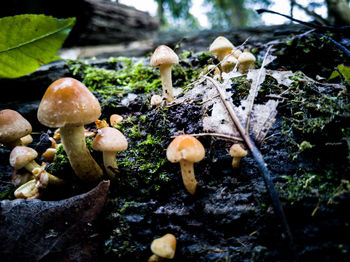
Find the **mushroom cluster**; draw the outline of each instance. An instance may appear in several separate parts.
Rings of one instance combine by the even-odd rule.
[[[256,60],[255,56],[247,50],[243,52],[237,48],[226,38],[222,36],[218,36],[212,43],[209,48],[209,52],[217,57],[220,62],[220,67],[222,71],[227,73],[231,71],[238,66],[238,71],[243,74],[247,73],[249,69],[254,68],[254,64]]]

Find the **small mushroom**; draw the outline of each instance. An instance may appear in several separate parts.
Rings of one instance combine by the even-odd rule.
[[[111,179],[116,178],[114,172],[118,172],[116,161],[116,154],[121,151],[127,150],[128,143],[124,135],[118,130],[114,128],[110,127],[105,127],[100,129],[98,133],[92,142],[92,146],[94,150],[101,151],[103,152],[103,160],[106,172]]]
[[[151,98],[150,102],[151,106],[160,106],[162,102],[162,97],[158,95],[153,95]]]
[[[172,66],[179,63],[179,59],[175,52],[172,49],[165,45],[159,45],[155,50],[150,60],[150,65],[154,67],[158,67],[160,71],[162,81],[163,91],[163,95],[165,98],[167,103],[173,102],[174,98],[172,80],[171,74],[171,70]]]
[[[11,166],[16,170],[22,169],[23,168],[30,172],[34,175],[35,178],[40,179],[40,176],[43,175],[48,176],[50,183],[55,184],[62,184],[63,180],[52,175],[45,171],[42,166],[39,165],[35,160],[36,157],[37,159],[38,154],[34,149],[24,146],[17,146],[11,151],[10,155],[9,160]]]
[[[234,48],[235,48],[233,44],[226,38],[222,36],[219,36],[213,41],[209,48],[209,52],[217,57],[220,62],[221,62],[226,55],[231,53]]]
[[[242,148],[240,144],[233,144],[230,149],[229,153],[233,158],[232,163],[232,167],[235,168],[239,168],[239,166],[241,158],[246,156],[247,155],[247,151],[246,150]]]
[[[37,182],[33,179],[22,185],[18,188],[15,190],[14,195],[17,198],[21,198],[29,200],[36,199],[38,199],[40,196],[39,188],[37,186]]]
[[[156,262],[160,261],[164,258],[169,259],[173,259],[175,254],[176,248],[176,239],[174,235],[169,233],[159,238],[153,240],[151,245],[151,249],[154,254],[149,258],[148,262]]]
[[[256,60],[255,56],[251,53],[248,51],[244,51],[238,58],[239,65],[238,68],[239,71],[244,74],[245,73],[247,73],[249,69],[254,68],[254,64]]]
[[[195,193],[197,185],[197,181],[195,177],[194,172],[193,164],[203,159],[205,155],[205,150],[203,146],[199,140],[194,137],[190,135],[180,135],[175,138],[170,144],[167,149],[167,157],[170,162],[175,163],[180,162],[181,171],[184,185],[188,192],[193,195]]]
[[[233,54],[230,54],[226,55],[221,63],[221,67],[223,72],[227,73],[231,71],[235,68],[238,63],[238,61],[234,56]]]
[[[98,119],[101,113],[100,105],[96,97],[89,91],[87,87],[77,80],[72,78],[62,78],[52,83],[45,92],[38,109],[38,118],[39,122],[49,127],[55,128],[59,128],[59,132],[65,152],[66,152],[70,163],[76,175],[83,180],[97,180],[101,178],[103,174],[103,170],[101,168],[92,157],[86,145],[84,131],[84,125],[91,123]]]
[[[22,138],[28,135],[32,132],[32,126],[21,114],[16,111],[9,109],[5,109],[0,111],[0,143],[4,144],[7,148],[11,149],[18,145],[24,145],[25,141],[21,141],[21,137]]]
[[[18,170],[24,168],[28,171],[32,173],[32,171],[36,168],[40,168],[41,166],[34,159],[38,157],[38,153],[33,149],[25,146],[17,146],[11,151],[10,155],[9,160],[11,166],[16,170]]]
[[[123,117],[121,115],[117,114],[112,114],[110,117],[110,124],[112,127],[117,125],[123,121]]]

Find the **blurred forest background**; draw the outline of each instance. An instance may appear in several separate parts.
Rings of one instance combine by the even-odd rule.
[[[309,1],[299,0],[189,0],[141,0],[135,1],[111,0],[2,0],[0,11],[0,17],[10,16],[20,14],[40,14],[51,15],[59,18],[76,17],[76,25],[65,43],[65,47],[80,46],[112,45],[147,39],[157,39],[161,42],[176,42],[179,38],[175,40],[165,40],[174,37],[163,33],[169,32],[171,33],[178,32],[190,34],[211,30],[215,32],[238,32],[241,27],[259,30],[270,22],[276,22],[280,17],[276,15],[270,16],[268,23],[255,10],[261,8],[270,9],[278,3],[280,8],[279,12],[293,17],[301,13],[311,21],[318,24],[339,26],[350,25],[350,9],[349,0],[315,0]],[[202,2],[198,10],[206,17],[207,25],[203,28],[193,11],[193,7],[198,1]],[[156,8],[153,14],[138,9],[146,3]],[[275,28],[261,29],[267,31],[277,30]],[[287,24],[292,25],[291,20],[285,20]],[[209,37],[203,33],[200,37]]]

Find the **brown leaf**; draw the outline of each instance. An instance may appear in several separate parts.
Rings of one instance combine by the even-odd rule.
[[[93,261],[96,254],[97,243],[92,223],[93,223],[101,212],[106,201],[109,187],[109,181],[103,181],[96,187],[87,193],[64,200],[59,201],[23,200],[5,200],[0,202],[0,261],[73,261],[77,262],[82,261]]]

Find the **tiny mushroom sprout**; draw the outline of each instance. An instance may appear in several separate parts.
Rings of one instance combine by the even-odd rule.
[[[104,127],[98,131],[98,133],[92,142],[92,146],[94,150],[101,151],[103,152],[103,160],[106,172],[111,179],[115,178],[115,172],[118,172],[116,161],[116,154],[121,151],[127,150],[128,143],[124,135],[118,130],[112,127]]]
[[[159,45],[155,50],[150,60],[150,65],[154,67],[158,67],[160,71],[163,89],[163,95],[165,98],[167,103],[173,102],[174,98],[172,81],[171,70],[172,66],[179,63],[179,59],[175,52],[172,49],[165,45]]]
[[[92,181],[100,179],[103,175],[103,171],[93,158],[90,153],[86,145],[84,133],[84,125],[91,123],[98,119],[101,114],[101,110],[100,105],[96,97],[90,92],[86,86],[76,79],[70,78],[61,78],[52,83],[45,92],[38,109],[38,119],[42,124],[52,128],[58,128],[64,149],[67,154],[70,163],[75,173],[80,179]]]
[[[176,248],[176,239],[174,235],[169,233],[161,237],[153,240],[151,245],[151,249],[153,253],[153,254],[148,260],[148,262],[155,262],[160,261],[164,258],[169,259],[173,259],[175,254]]]
[[[111,126],[115,126],[119,124],[123,121],[123,117],[121,115],[117,114],[112,114],[110,117],[110,124]]]
[[[223,72],[227,73],[233,70],[238,63],[238,61],[234,56],[233,54],[229,54],[225,56],[221,64],[222,70]]]
[[[8,148],[11,149],[18,145],[23,145],[31,141],[20,140],[24,137],[29,136],[32,140],[30,134],[32,131],[32,126],[21,114],[16,111],[9,109],[5,109],[0,111],[0,142]]]
[[[150,102],[151,106],[160,106],[162,102],[162,97],[158,95],[153,95],[151,98]]]
[[[205,150],[203,146],[199,140],[192,136],[184,134],[176,137],[170,144],[167,149],[166,153],[167,157],[170,162],[175,163],[180,162],[182,177],[184,185],[188,192],[193,195],[195,193],[197,185],[197,181],[194,174],[194,170],[193,166],[194,162],[199,162],[204,158],[205,154]]]
[[[253,68],[256,60],[255,56],[250,52],[246,50],[240,56],[239,54],[238,60],[239,64],[238,68],[241,73],[247,73],[249,69]]]
[[[231,53],[233,49],[235,49],[234,45],[226,38],[222,36],[219,36],[213,41],[209,48],[209,52],[217,57],[220,62],[223,60],[226,55]]]
[[[232,163],[232,167],[235,168],[239,168],[239,166],[241,158],[246,156],[247,155],[247,151],[246,150],[242,148],[240,144],[233,144],[230,149],[229,153],[233,158]]]

